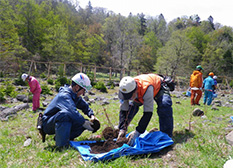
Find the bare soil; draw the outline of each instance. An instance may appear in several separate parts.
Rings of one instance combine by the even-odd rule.
[[[113,149],[121,147],[124,143],[127,143],[127,137],[119,138],[117,142],[112,139],[117,138],[119,131],[119,130],[114,129],[110,127],[106,127],[102,132],[102,137],[104,137],[105,141],[98,141],[95,143],[90,144],[91,150],[90,154],[91,153],[92,153],[96,154],[108,152]]]

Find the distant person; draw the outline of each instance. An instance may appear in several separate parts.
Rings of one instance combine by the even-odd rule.
[[[128,136],[128,145],[133,146],[136,138],[140,136],[146,129],[150,121],[154,111],[154,100],[157,104],[157,113],[159,117],[159,123],[160,131],[165,132],[168,136],[172,137],[173,133],[173,116],[172,101],[169,93],[171,89],[168,87],[161,76],[154,74],[143,74],[133,78],[129,76],[122,78],[119,85],[119,98],[122,102],[120,107],[119,122],[119,129],[118,140],[120,137],[124,137],[128,128],[129,124],[139,110],[139,107],[143,105],[143,114],[141,118],[138,122],[136,129]],[[173,87],[172,91],[175,89]]]
[[[29,85],[30,89],[30,91],[33,95],[32,103],[33,103],[32,111],[35,112],[36,112],[36,110],[40,108],[40,94],[42,90],[38,81],[35,77],[31,76],[27,75],[29,74],[23,73],[21,77],[23,81],[27,81]]]
[[[217,96],[216,92],[217,86],[217,76],[215,75],[213,76],[214,82],[214,84],[215,86],[213,90],[213,98],[216,98]]]
[[[203,81],[202,72],[200,72],[204,69],[200,66],[202,65],[198,65],[191,75],[190,80],[191,97],[191,105],[200,105],[199,102],[202,96],[202,85]]]
[[[204,97],[204,104],[210,105],[212,101],[213,95],[213,91],[215,88],[214,78],[213,80],[214,73],[212,72],[210,72],[208,77],[204,79],[206,80],[203,81]]]
[[[217,88],[217,76],[215,75],[213,76],[214,82],[214,86],[215,86],[213,90],[213,93],[215,93],[215,91]]]
[[[69,141],[81,135],[84,130],[93,131],[98,131],[93,129],[93,121],[99,120],[94,116],[93,110],[89,106],[87,102],[80,95],[84,95],[86,91],[90,90],[92,88],[90,80],[86,74],[82,73],[77,73],[72,79],[72,85],[64,85],[64,87],[60,87],[59,92],[56,96],[50,103],[44,112],[42,119],[42,139],[46,134],[51,135],[55,134],[56,147],[61,148],[69,146]],[[81,114],[77,109],[79,109],[86,115],[91,119],[89,120],[84,118]]]

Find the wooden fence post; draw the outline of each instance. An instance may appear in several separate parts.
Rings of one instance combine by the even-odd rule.
[[[110,66],[109,71],[109,79],[111,82],[112,72],[112,68]]]
[[[122,77],[126,76],[125,75],[125,68],[123,68],[122,76],[123,75]]]
[[[82,72],[82,63],[80,67],[80,72]]]
[[[47,78],[49,78],[50,74],[50,61],[48,64],[48,73]]]
[[[63,72],[64,77],[66,74],[66,63],[64,63]]]
[[[96,81],[96,66],[95,64],[94,71],[94,81]]]
[[[31,62],[28,74],[30,76],[32,70],[33,62],[32,60]]]

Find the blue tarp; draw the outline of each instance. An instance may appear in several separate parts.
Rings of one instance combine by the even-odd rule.
[[[173,144],[174,143],[172,139],[166,134],[162,132],[158,131],[150,133],[146,132],[145,133],[140,135],[140,137],[136,138],[134,146],[132,147],[124,143],[122,147],[117,148],[105,153],[97,154],[89,153],[91,152],[91,148],[88,144],[96,143],[96,141],[70,141],[70,145],[75,148],[79,151],[83,159],[86,161],[90,160],[95,162],[99,161],[103,161],[120,157],[120,156],[133,155],[145,154],[158,152],[162,149]],[[128,133],[127,136],[129,135]]]

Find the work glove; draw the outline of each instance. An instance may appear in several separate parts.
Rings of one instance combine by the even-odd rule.
[[[94,128],[92,128],[93,123],[90,121],[86,120],[83,125],[83,127],[89,131],[94,131]]]
[[[100,121],[93,115],[91,115],[91,119],[90,120],[92,121],[96,120]]]
[[[118,134],[117,140],[117,142],[120,138],[125,137],[126,133],[126,131],[122,129],[121,129]]]
[[[127,138],[128,139],[128,143],[126,143],[130,146],[133,146],[135,142],[135,139],[140,136],[140,133],[136,130],[132,132],[131,132]]]

